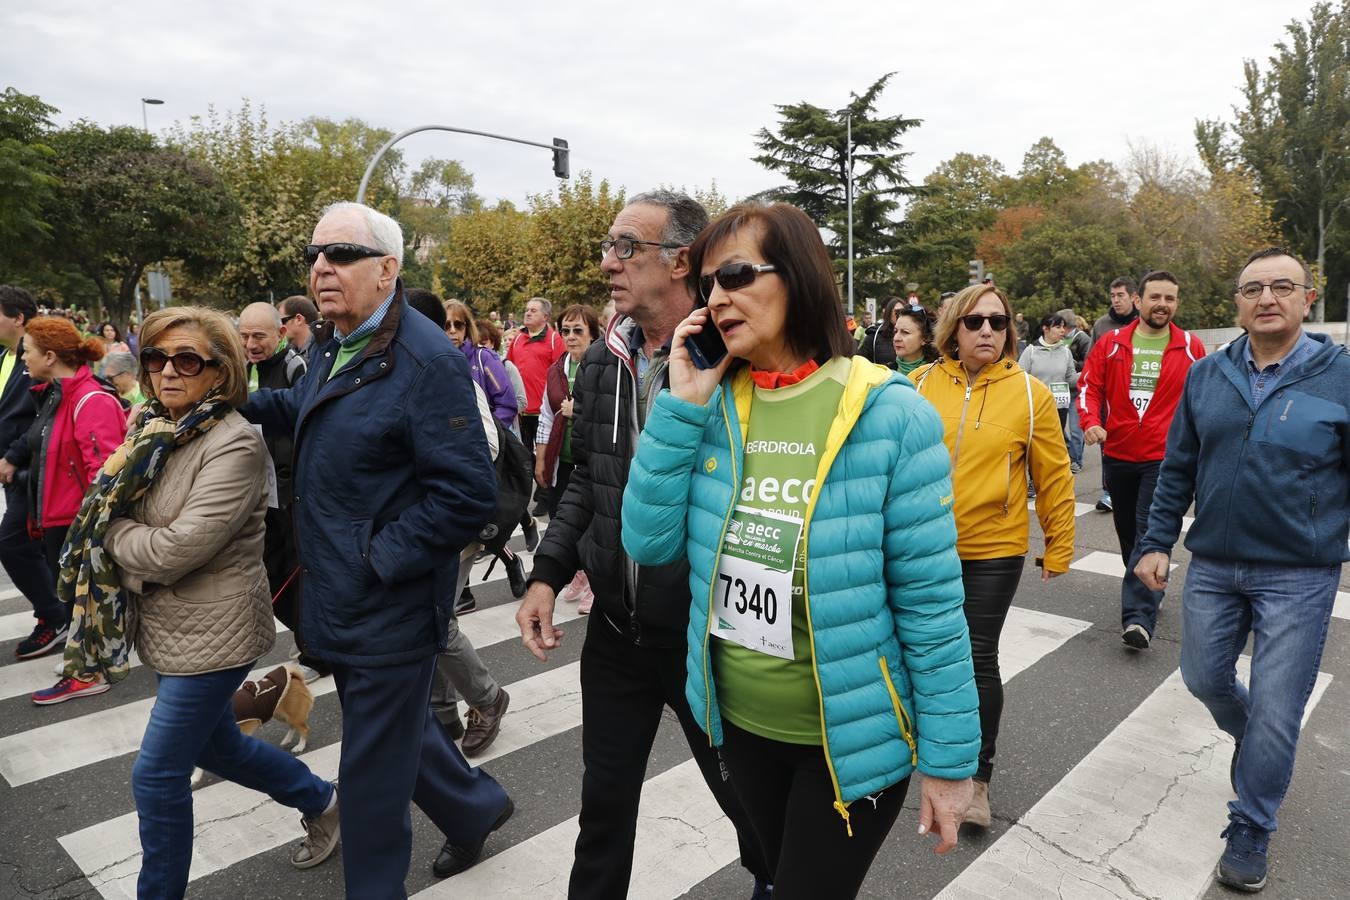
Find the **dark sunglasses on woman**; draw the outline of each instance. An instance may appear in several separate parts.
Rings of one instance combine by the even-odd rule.
[[[709,299],[715,282],[728,292],[743,288],[751,284],[760,273],[776,272],[776,267],[772,264],[754,264],[747,262],[736,262],[726,264],[707,274],[702,275],[699,280],[701,296],[705,302]]]
[[[973,314],[961,317],[960,321],[967,330],[974,332],[979,331],[987,320],[993,332],[1000,332],[1006,329],[1010,318],[1004,314],[986,315],[979,315]]]
[[[200,374],[204,368],[209,366],[216,367],[220,366],[219,360],[205,358],[191,351],[185,351],[170,355],[157,348],[151,347],[142,350],[140,354],[140,364],[146,371],[156,374],[163,371],[167,363],[172,362],[175,371],[179,376],[191,377]]]
[[[384,251],[359,244],[341,242],[322,245],[312,244],[306,246],[304,253],[305,262],[307,266],[313,266],[321,253],[331,264],[340,265],[350,264],[364,258],[381,257],[387,255]]]

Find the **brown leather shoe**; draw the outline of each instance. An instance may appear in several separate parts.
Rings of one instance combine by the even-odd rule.
[[[502,719],[507,710],[510,698],[506,689],[500,689],[497,701],[484,708],[469,708],[467,715],[467,723],[461,746],[461,750],[465,757],[475,757],[484,753],[495,739],[500,729]]]

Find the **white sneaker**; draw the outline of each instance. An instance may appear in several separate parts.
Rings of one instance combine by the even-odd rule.
[[[323,677],[318,671],[311,667],[303,664],[299,666],[299,670],[305,683],[308,684],[312,683]]]

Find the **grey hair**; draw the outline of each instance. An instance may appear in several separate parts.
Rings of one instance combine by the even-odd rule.
[[[136,359],[132,354],[123,352],[108,353],[104,358],[104,376],[110,379],[117,375],[125,373],[135,376],[138,372],[138,364]]]
[[[404,247],[401,227],[394,219],[366,205],[348,201],[340,201],[329,205],[322,210],[321,218],[326,217],[331,213],[353,210],[359,212],[364,219],[374,247],[395,258],[402,265]]]
[[[705,208],[696,200],[684,193],[662,188],[638,194],[628,200],[627,205],[652,205],[666,210],[667,216],[666,226],[661,237],[661,242],[687,248],[709,223],[709,217]],[[663,261],[668,262],[678,253],[678,249],[663,249],[660,254]]]
[[[552,314],[552,303],[547,298],[537,296],[532,298],[526,303],[532,302],[536,302],[540,304],[546,320],[550,319]]]

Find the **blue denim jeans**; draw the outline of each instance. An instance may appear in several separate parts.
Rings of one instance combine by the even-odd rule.
[[[1077,411],[1077,397],[1074,402],[1070,404],[1068,415],[1068,432],[1067,447],[1071,462],[1082,465],[1084,449],[1084,437]]]
[[[193,676],[158,676],[159,689],[132,773],[132,788],[138,815],[143,858],[137,886],[138,898],[181,898],[186,890],[190,868],[194,823],[190,775],[195,765],[240,785],[265,793],[276,801],[312,817],[322,812],[331,800],[333,785],[315,776],[306,765],[288,753],[239,731],[232,710],[232,696],[250,670],[246,666]]]
[[[1183,594],[1181,669],[1186,686],[1209,710],[1218,726],[1242,744],[1236,771],[1237,800],[1229,804],[1230,817],[1270,832],[1276,829],[1276,815],[1292,777],[1302,716],[1317,676],[1342,566],[1299,567],[1195,557],[1190,562]],[[1235,665],[1250,632],[1254,637],[1249,686],[1236,679]]]

